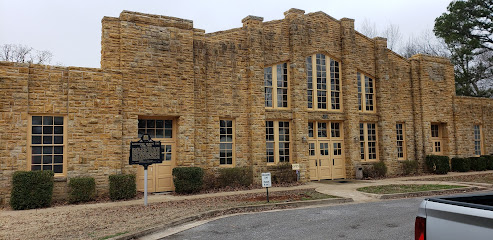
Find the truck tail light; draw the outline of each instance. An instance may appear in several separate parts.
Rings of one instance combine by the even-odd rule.
[[[420,217],[416,217],[415,224],[415,240],[425,240],[426,238],[426,218]]]

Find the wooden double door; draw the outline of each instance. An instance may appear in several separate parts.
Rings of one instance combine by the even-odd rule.
[[[310,138],[308,142],[309,146],[309,162],[310,180],[335,179],[345,178],[344,143],[343,145],[342,127],[342,123],[336,122],[310,122],[309,125]]]
[[[345,178],[345,173],[343,153],[343,145],[342,141],[318,140],[309,141],[309,143],[310,180],[332,179]]]

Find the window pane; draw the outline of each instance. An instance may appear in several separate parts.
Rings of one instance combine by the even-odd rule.
[[[55,146],[54,149],[54,153],[57,154],[63,154],[63,147],[61,146]]]
[[[32,164],[41,164],[41,162],[42,156],[38,155],[36,156],[32,156]]]
[[[156,120],[156,128],[164,128],[164,121],[162,120]]]
[[[42,170],[52,170],[52,165],[43,165]]]
[[[63,126],[55,126],[54,129],[54,133],[57,134],[63,134]]]
[[[155,120],[147,120],[147,126],[145,127],[150,128],[155,128]]]
[[[40,126],[33,126],[32,129],[32,134],[42,134],[42,127]]]
[[[63,165],[54,165],[53,171],[55,172],[53,173],[62,173],[63,171]]]
[[[32,144],[41,144],[41,136],[32,136]]]
[[[52,164],[53,160],[52,155],[43,155],[43,164]]]
[[[43,125],[53,125],[53,117],[51,116],[44,116],[43,119]]]
[[[162,129],[157,129],[156,132],[156,138],[163,138],[164,136],[164,130]]]
[[[43,126],[43,134],[53,134],[53,127],[51,126]]]
[[[54,117],[54,125],[63,125],[63,117]]]
[[[43,147],[43,154],[52,154],[53,152],[53,147],[51,146],[47,147]]]
[[[41,170],[41,165],[31,165],[31,169],[32,171]]]
[[[43,136],[43,144],[52,144],[52,140],[53,140],[52,136]]]
[[[42,117],[40,116],[32,116],[32,125],[42,125]]]
[[[138,122],[138,128],[145,128],[146,126],[146,121],[141,119],[139,119]]]
[[[54,144],[63,144],[63,136],[54,136]]]
[[[63,163],[63,155],[54,155],[54,163]]]
[[[42,152],[42,147],[32,147],[32,154],[41,154]]]

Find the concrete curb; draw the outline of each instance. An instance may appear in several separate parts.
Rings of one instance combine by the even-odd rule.
[[[279,209],[291,209],[310,206],[324,205],[346,203],[354,201],[350,198],[330,198],[328,199],[313,200],[303,201],[287,202],[268,204],[252,205],[228,208],[225,209],[213,210],[198,214],[194,216],[186,217],[170,223],[157,226],[145,229],[136,233],[130,233],[122,235],[108,239],[115,240],[126,240],[135,239],[168,229],[174,227],[178,226],[195,221],[203,219],[211,218],[221,216],[225,216],[236,213],[241,212],[260,212]]]
[[[444,195],[451,194],[459,192],[471,192],[476,191],[487,190],[488,188],[472,186],[470,187],[458,188],[439,190],[435,190],[419,192],[400,193],[392,194],[375,194],[363,192],[360,192],[368,196],[379,199],[392,199],[405,198],[418,197],[425,196]]]

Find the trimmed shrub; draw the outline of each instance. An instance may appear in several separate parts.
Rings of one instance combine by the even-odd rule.
[[[134,174],[115,174],[109,176],[109,189],[110,199],[114,201],[117,200],[134,198],[136,195],[136,178]]]
[[[219,169],[219,175],[217,179],[219,187],[237,187],[242,186],[246,187],[250,186],[253,182],[253,171],[251,167],[235,167],[233,168],[223,168]]]
[[[279,165],[269,167],[269,171],[271,172],[272,183],[276,184],[287,183],[292,183],[297,181],[297,175],[295,170],[292,170],[292,165],[288,163],[284,163]]]
[[[404,175],[408,175],[417,173],[418,166],[418,162],[415,160],[406,160],[402,162],[403,170]]]
[[[449,158],[448,156],[430,155],[426,156],[426,164],[429,171],[436,174],[446,174],[450,171],[450,167]]]
[[[69,202],[71,203],[86,202],[94,200],[96,195],[95,184],[95,179],[92,177],[75,177],[70,179],[69,184],[68,184],[70,188],[69,197]]]
[[[481,157],[470,157],[471,166],[471,170],[476,171],[485,171],[487,168],[487,162],[485,158]]]
[[[471,166],[471,162],[469,158],[452,158],[451,161],[451,165],[452,171],[459,172],[466,172],[470,170]]]
[[[175,192],[183,194],[184,193],[188,194],[198,192],[202,189],[204,172],[202,168],[198,167],[175,167],[172,172],[174,185],[175,185]]]
[[[380,162],[372,163],[374,164],[368,166],[364,166],[363,171],[363,177],[366,178],[378,178],[385,177],[385,176],[387,172],[387,167],[383,161],[378,161]]]
[[[487,164],[487,170],[493,170],[493,155],[483,155],[482,157],[486,160]]]
[[[54,181],[54,173],[51,171],[17,171],[13,174],[12,183],[12,187],[10,203],[11,207],[15,210],[31,209],[45,207],[49,207],[52,200]]]

